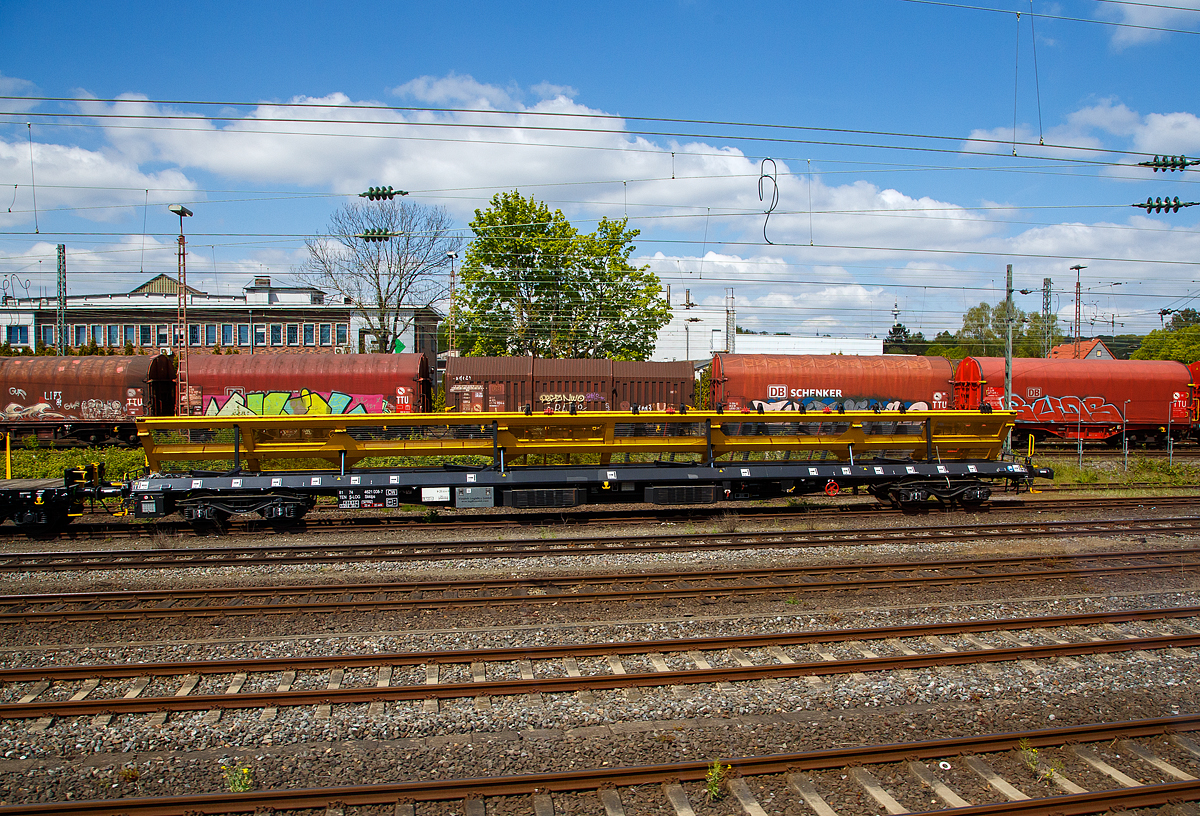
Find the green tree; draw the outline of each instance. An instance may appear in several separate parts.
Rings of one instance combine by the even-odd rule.
[[[1052,347],[1065,341],[1066,337],[1058,323],[1057,315],[1051,314],[1048,321],[1044,320],[1041,312],[1029,312],[1022,330],[1019,336],[1014,332],[1014,356],[1036,358],[1045,356],[1045,338],[1044,333],[1047,322],[1050,329],[1050,343]]]
[[[479,356],[529,355],[564,358],[576,357],[645,360],[652,353],[657,331],[671,319],[656,275],[629,262],[639,230],[629,228],[626,220],[601,219],[594,233],[580,234],[560,212],[515,191],[493,196],[489,209],[477,211],[470,225],[475,236],[468,248],[461,271],[462,284],[455,301],[455,345],[463,354]]]
[[[993,356],[1001,356],[1005,354],[1007,328],[1006,323],[1007,310],[1004,301],[994,306],[982,302],[967,311],[963,319],[962,327],[955,336],[957,345],[966,351],[964,355]],[[1018,355],[1018,350],[1025,339],[1024,327],[1029,319],[1024,312],[1014,306],[1012,310],[1014,355]]]
[[[1141,345],[1132,355],[1132,359],[1147,360],[1173,360],[1189,364],[1200,359],[1200,324],[1191,324],[1177,330],[1166,329],[1154,330],[1144,338]]]
[[[883,350],[885,354],[914,354],[919,355],[924,354],[928,344],[921,332],[912,333],[903,324],[897,323],[891,329],[883,344]]]

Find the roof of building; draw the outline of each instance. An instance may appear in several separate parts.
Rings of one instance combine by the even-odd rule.
[[[1084,341],[1080,340],[1078,355],[1076,354],[1074,342],[1065,343],[1053,347],[1049,355],[1050,359],[1085,359],[1099,346],[1107,353],[1109,358],[1115,357],[1104,343],[1099,339]]]
[[[131,291],[129,294],[178,294],[178,280],[166,274],[159,275]],[[197,295],[207,294],[190,286],[185,287],[189,293]]]

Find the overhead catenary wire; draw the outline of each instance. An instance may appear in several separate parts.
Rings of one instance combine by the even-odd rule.
[[[1036,16],[1046,19],[1091,24],[1117,28],[1123,28],[1190,35],[1200,34],[1198,31],[1099,19],[1093,19],[1038,12]],[[1004,14],[1018,14],[1014,10],[954,2],[947,0],[900,0],[908,3]],[[1140,3],[1126,2],[1122,3],[1118,0],[1108,0],[1114,4],[1131,5],[1145,5]],[[1177,7],[1163,7],[1181,11],[1195,11],[1196,9]]]
[[[0,111],[0,116],[43,116],[46,126],[67,127],[69,123],[52,120],[133,121],[227,122],[253,124],[254,130],[226,130],[185,127],[151,127],[143,125],[102,125],[109,129],[154,130],[177,132],[202,132],[217,135],[281,135],[399,139],[418,138],[370,133],[361,133],[269,130],[259,127],[263,123],[350,125],[388,127],[507,130],[555,133],[712,139],[790,144],[805,144],[977,155],[995,155],[990,152],[879,143],[789,138],[768,135],[661,130],[479,122],[285,117],[255,116],[252,120],[226,115],[42,112]],[[392,112],[453,113],[486,116],[502,115],[535,118],[583,119],[619,122],[636,122],[716,126],[752,130],[771,130],[887,137],[925,141],[990,144],[999,147],[1008,145],[1009,141],[983,137],[771,123],[553,112],[398,106],[318,105],[303,103],[280,103],[272,108],[315,107],[330,109],[366,109]],[[1043,147],[1094,154],[1147,156],[1143,151],[1127,151],[1083,145],[1020,143],[1024,147]],[[78,98],[56,98],[8,97],[0,95],[0,100],[9,99],[51,101],[211,105],[203,101],[160,103],[150,100],[93,100]],[[587,146],[529,143],[522,146],[598,148]],[[651,152],[667,155],[660,148]]]

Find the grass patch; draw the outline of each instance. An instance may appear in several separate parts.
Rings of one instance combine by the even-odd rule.
[[[1085,462],[1081,468],[1076,462],[1054,462],[1055,484],[1133,484],[1169,487],[1200,485],[1200,467],[1190,462],[1176,462],[1171,464],[1165,459],[1130,456],[1129,469],[1125,471],[1123,458],[1097,462]]]

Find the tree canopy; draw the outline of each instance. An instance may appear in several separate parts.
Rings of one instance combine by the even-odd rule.
[[[901,323],[895,323],[883,343],[883,353],[888,354],[906,354],[921,355],[925,354],[928,344],[922,332],[913,333]]]
[[[930,356],[943,356],[959,359],[968,356],[1004,356],[1006,341],[1006,304],[1002,301],[994,306],[983,302],[969,309],[963,317],[962,327],[954,333],[944,331],[938,334],[924,352]],[[1023,311],[1014,307],[1012,312],[1013,326],[1013,356],[1018,357],[1042,357],[1045,352],[1045,322],[1041,313]],[[1049,321],[1051,346],[1060,342],[1065,337],[1059,328],[1056,315],[1051,315]]]
[[[464,354],[476,356],[532,355],[541,357],[645,360],[653,352],[657,331],[671,319],[658,278],[646,266],[636,267],[629,262],[639,230],[628,228],[627,219],[611,220],[602,217],[594,233],[579,233],[559,210],[550,211],[548,205],[514,191],[494,195],[487,210],[477,210],[470,226],[475,236],[467,248],[461,271],[462,284],[454,300],[455,346]]]
[[[297,271],[297,277],[306,284],[332,293],[349,303],[375,336],[375,351],[387,353],[395,350],[394,340],[407,328],[412,319],[411,308],[427,307],[447,295],[449,261],[446,254],[459,248],[462,240],[450,233],[452,221],[444,209],[422,205],[401,199],[346,204],[332,215],[326,232],[306,241],[309,257]],[[381,232],[392,236],[388,241],[365,241],[361,235]]]
[[[1189,364],[1200,359],[1200,323],[1191,323],[1174,330],[1167,328],[1152,331],[1143,339],[1141,345],[1132,355],[1132,359],[1147,360],[1173,360]]]

